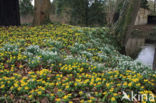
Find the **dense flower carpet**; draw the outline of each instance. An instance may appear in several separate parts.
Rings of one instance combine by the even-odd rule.
[[[69,103],[139,103],[139,98],[141,103],[155,103],[156,85],[156,72],[152,71],[150,67],[147,67],[140,63],[133,60],[129,57],[122,55],[118,52],[119,48],[117,45],[116,40],[109,34],[110,30],[107,28],[91,28],[79,27],[68,25],[58,24],[56,25],[51,24],[47,25],[32,27],[27,26],[15,27],[0,27],[0,103]],[[130,99],[122,99],[125,92]],[[134,97],[136,98],[131,98],[131,93],[140,94]],[[142,94],[147,94],[147,98],[142,96]]]

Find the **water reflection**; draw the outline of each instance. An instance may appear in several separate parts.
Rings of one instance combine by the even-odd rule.
[[[154,56],[155,50],[155,46],[151,44],[147,44],[147,45],[143,47],[143,48],[139,54],[137,59],[136,60],[141,62],[146,65],[152,67],[153,66]]]

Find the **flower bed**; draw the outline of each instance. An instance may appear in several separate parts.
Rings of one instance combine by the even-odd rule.
[[[6,27],[8,28],[1,27],[0,30],[0,102],[39,102],[43,103],[54,102],[60,103],[64,102],[75,103],[102,103],[121,103],[134,102],[127,100],[122,100],[123,95],[123,91],[129,94],[133,91],[133,92],[143,94],[155,94],[156,72],[152,71],[151,68],[145,66],[138,62],[134,61],[129,57],[120,54],[114,38],[109,35],[109,28],[86,28],[76,27],[68,25],[49,25],[40,26],[34,27],[29,27],[25,26],[21,27]],[[152,100],[147,103],[155,103]]]

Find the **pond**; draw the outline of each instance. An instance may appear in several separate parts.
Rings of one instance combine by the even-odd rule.
[[[155,45],[153,44],[146,44],[142,49],[138,56],[136,60],[139,61],[144,64],[151,67],[153,66],[154,58],[155,49]]]

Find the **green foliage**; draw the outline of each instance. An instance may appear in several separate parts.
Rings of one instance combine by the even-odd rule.
[[[21,15],[32,14],[33,12],[33,5],[31,3],[32,0],[20,0],[20,5],[19,3],[20,9],[20,13]]]

